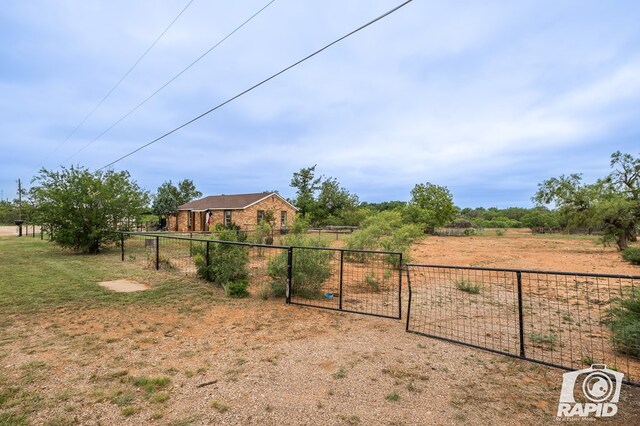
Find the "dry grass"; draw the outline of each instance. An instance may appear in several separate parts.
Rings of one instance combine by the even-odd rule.
[[[402,322],[286,305],[281,299],[228,300],[221,292],[194,281],[173,279],[170,272],[139,272],[116,261],[57,254],[50,246],[12,245],[10,250],[26,258],[22,267],[50,254],[56,261],[48,264],[48,285],[54,287],[53,301],[36,291],[37,304],[14,289],[10,292],[15,305],[0,315],[0,424],[252,424],[386,424],[405,425],[428,424],[547,424],[554,419],[563,371],[405,333]],[[129,276],[149,282],[153,288],[136,296],[110,293],[97,287],[94,280]],[[637,424],[640,414],[640,390],[625,386],[615,424]],[[69,281],[79,292],[72,294],[63,291]],[[30,285],[16,274],[13,286]],[[74,275],[71,271],[80,267],[88,269]],[[37,257],[28,259],[34,249]]]

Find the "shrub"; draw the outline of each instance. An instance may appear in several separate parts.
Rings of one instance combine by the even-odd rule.
[[[247,289],[248,285],[248,280],[243,280],[245,281],[234,282],[223,285],[225,290],[225,292],[228,297],[244,298],[250,295]]]
[[[273,232],[272,227],[266,220],[262,220],[256,227],[253,233],[248,237],[248,242],[255,244],[262,245],[264,244],[269,245],[273,245]],[[255,252],[258,257],[264,257],[264,247],[260,246],[255,247]]]
[[[209,266],[206,265],[206,248],[202,246],[194,248],[194,260],[197,270],[198,276],[219,285],[223,286],[229,283],[235,283],[248,280],[248,273],[247,266],[249,259],[247,247],[242,245],[228,244],[213,242],[209,244]],[[233,242],[240,238],[238,234],[232,230],[221,230],[219,236],[220,240]]]
[[[211,235],[213,239],[224,241],[245,242],[247,241],[247,233],[243,231],[241,227],[233,222],[228,225],[216,224],[213,230]]]
[[[307,298],[318,298],[322,296],[322,283],[331,276],[331,251],[300,248],[294,249],[293,258],[292,278],[295,295]],[[272,289],[275,296],[284,296],[288,277],[288,270],[287,265],[288,253],[284,251],[277,256],[271,259],[268,266],[268,272],[272,280]],[[285,240],[286,245],[305,247],[327,247],[322,239],[312,238],[301,235],[289,235]]]
[[[424,234],[418,225],[412,224],[404,224],[400,213],[396,211],[386,211],[369,218],[363,222],[363,227],[349,236],[347,240],[347,248],[354,250],[380,250],[402,252],[404,260],[408,260],[408,253],[410,244],[418,237]],[[363,263],[367,261],[368,257],[365,253],[347,252],[347,260],[354,262],[359,262]],[[397,257],[391,255],[387,260],[396,267]]]
[[[365,281],[369,288],[375,291],[378,291],[380,287],[379,280],[370,273],[367,273],[365,277]]]
[[[615,307],[608,310],[608,317],[605,322],[612,331],[612,342],[614,347],[617,352],[635,357],[640,358],[640,288],[626,288],[620,297],[614,300],[620,303]]]
[[[640,248],[634,248],[636,247],[632,248],[628,248],[622,251],[622,256],[624,260],[636,265],[640,265]]]
[[[538,332],[530,332],[529,335],[529,339],[535,344],[543,345],[547,345],[547,349],[554,350],[556,344],[558,339],[557,335],[553,333],[545,334]]]
[[[482,286],[481,284],[478,284],[462,279],[455,283],[457,289],[470,294],[477,294],[481,292]]]

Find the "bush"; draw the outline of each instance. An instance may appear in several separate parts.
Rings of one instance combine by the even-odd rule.
[[[399,252],[403,252],[403,257],[407,262],[408,256],[409,246],[415,239],[424,234],[418,225],[412,224],[403,224],[401,213],[394,211],[389,211],[380,213],[364,221],[363,228],[350,235],[347,240],[347,248],[354,250],[382,250]],[[365,253],[347,252],[347,260],[355,262],[366,262],[368,257]],[[390,255],[388,261],[396,266],[397,257]]]
[[[311,247],[308,249],[302,248],[294,249],[292,274],[293,288],[296,296],[307,298],[318,298],[322,296],[322,284],[332,273],[330,263],[332,252],[325,250],[316,250],[312,247],[327,247],[323,240],[299,235],[288,235],[285,240],[286,245],[305,247]],[[285,295],[288,276],[288,269],[287,265],[288,253],[284,251],[277,256],[271,259],[268,266],[268,272],[272,280],[272,289],[275,297]]]
[[[612,341],[614,348],[617,352],[635,357],[640,358],[640,288],[626,288],[621,296],[615,300],[620,302],[617,307],[609,309],[606,323],[612,331]]]
[[[481,292],[482,286],[481,284],[478,284],[462,279],[457,281],[456,282],[455,284],[457,289],[470,294],[477,294]]]
[[[209,266],[206,265],[206,248],[202,246],[194,248],[194,260],[197,270],[198,276],[219,285],[223,286],[230,283],[235,283],[248,280],[248,273],[247,266],[249,259],[247,247],[242,245],[228,244],[212,242],[209,249]],[[219,239],[225,241],[237,241],[239,235],[232,230],[221,230],[218,236]]]
[[[636,265],[640,265],[640,248],[628,248],[622,251],[622,256],[624,260]]]
[[[247,289],[248,285],[248,280],[243,281],[235,282],[224,285],[225,292],[228,297],[244,298],[250,295]]]

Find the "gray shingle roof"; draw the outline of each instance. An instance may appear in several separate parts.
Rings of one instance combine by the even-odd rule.
[[[225,195],[218,195],[208,196],[201,199],[189,202],[178,207],[179,210],[218,210],[227,209],[231,210],[238,209],[243,209],[273,194],[280,196],[276,193],[270,192],[262,192],[260,193]]]

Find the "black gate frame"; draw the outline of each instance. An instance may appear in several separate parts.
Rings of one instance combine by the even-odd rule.
[[[288,261],[289,271],[288,286],[286,294],[286,303],[294,305],[324,309],[371,316],[394,319],[402,319],[402,294],[403,256],[402,252],[384,251],[349,249],[330,248],[297,246],[289,246],[289,257]],[[345,253],[377,254],[381,255],[398,257],[397,267],[392,268],[398,272],[398,285],[397,294],[398,300],[397,309],[398,315],[389,315],[378,313],[347,309],[343,308],[344,261]],[[307,249],[331,251],[340,253],[339,284],[339,294],[338,307],[327,306],[301,302],[292,300],[292,286],[295,286],[292,279],[293,258],[295,249]]]
[[[478,267],[453,266],[426,264],[416,264],[408,263],[404,268],[407,276],[408,296],[408,300],[406,324],[406,332],[415,334],[477,349],[528,361],[547,366],[557,368],[568,371],[575,371],[576,368],[561,364],[546,361],[528,356],[525,351],[524,318],[523,306],[522,273],[567,276],[579,276],[597,278],[626,279],[631,280],[640,280],[640,276],[611,274],[583,273],[551,271]],[[507,272],[516,274],[518,315],[519,354],[495,349],[476,344],[428,333],[412,330],[410,326],[411,320],[411,310],[413,294],[410,271],[410,267],[436,268],[454,270],[480,271],[497,272]],[[637,387],[640,387],[640,381],[634,381],[624,378],[623,383]]]

